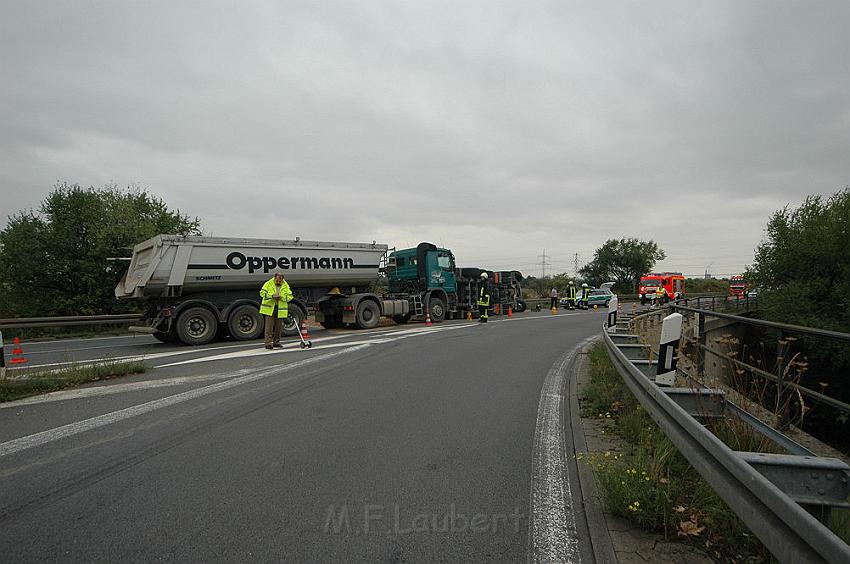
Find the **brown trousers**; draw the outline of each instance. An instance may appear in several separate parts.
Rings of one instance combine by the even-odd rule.
[[[278,307],[275,306],[271,316],[265,316],[265,346],[268,347],[280,344],[282,323],[282,318],[278,318]]]

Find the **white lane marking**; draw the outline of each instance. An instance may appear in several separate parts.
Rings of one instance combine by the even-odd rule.
[[[42,395],[25,398],[8,402],[0,403],[0,409],[13,408],[28,405],[93,397],[165,387],[179,386],[216,380],[224,380],[234,378],[246,373],[256,371],[256,369],[245,369],[233,372],[214,374],[139,381],[118,384],[112,383],[86,388],[78,388],[47,393]]]
[[[471,327],[475,324],[465,324],[444,327],[408,330],[381,334],[386,336],[370,339],[354,341],[347,341],[343,343],[323,344],[331,338],[313,341],[314,345],[323,348],[330,348],[366,344],[378,344],[396,341],[412,337],[423,336],[440,332]],[[155,368],[162,368],[206,362],[237,359],[286,353],[301,352],[300,345],[288,345],[282,349],[272,350],[256,349],[226,353],[218,355],[202,357],[155,366]]]
[[[112,383],[94,387],[60,391],[9,402],[0,403],[0,409],[57,401],[70,400],[136,391],[152,388],[174,386],[219,379],[234,378],[247,371],[252,372],[258,369],[244,369],[232,373],[224,374],[204,375],[156,380],[149,380],[122,384]],[[185,351],[173,351],[133,357],[124,357],[81,363],[74,363],[75,366],[89,366],[106,362],[136,360],[140,361],[153,360],[181,354],[211,351],[219,351],[223,349],[252,347],[250,350],[230,352],[207,357],[203,357],[153,366],[153,368],[162,368],[206,362],[285,353],[301,352],[298,344],[288,345],[283,349],[271,351],[264,349],[257,349],[257,343],[250,343],[218,347],[211,347],[204,349],[189,349]],[[428,328],[424,327],[391,331],[377,331],[328,336],[320,338],[321,348],[334,348],[367,344],[380,344],[417,336],[423,336],[441,332],[473,327],[482,325],[476,322]],[[327,341],[364,336],[369,334],[382,335],[387,337],[367,340],[347,341],[342,343],[326,344]],[[494,323],[522,320],[551,319],[558,316],[535,316],[537,317],[505,319],[492,322]]]
[[[177,350],[111,357],[104,357],[74,361],[68,361],[38,364],[20,368],[11,369],[11,371],[23,371],[32,372],[42,368],[54,367],[49,372],[55,371],[67,366],[86,367],[113,362],[135,362],[152,361],[168,357],[209,352],[215,353],[223,350],[236,349],[248,349],[252,351],[258,346],[256,342],[201,348],[188,348],[181,350]],[[397,336],[423,335],[443,331],[478,326],[477,322],[442,326],[424,327],[372,331],[364,333],[352,334],[348,333],[321,337],[317,340],[313,340],[314,345],[334,340],[349,338],[354,339],[373,334],[390,337]],[[553,316],[546,315],[496,320],[491,322],[496,324],[505,322],[543,320],[583,314],[572,313]],[[198,359],[191,359],[184,363],[204,362],[208,359],[226,359],[230,357],[223,355],[214,355],[210,357],[202,357]],[[183,363],[179,362],[155,366],[159,368],[178,365]],[[259,349],[261,353],[268,352],[263,349]],[[67,351],[71,353],[76,351]]]
[[[261,350],[254,349],[246,351],[239,351],[208,357],[203,357],[154,366],[156,368],[162,368],[214,361],[246,358],[260,356],[274,355],[286,353],[306,352],[313,349],[307,349],[303,350],[298,347],[287,347],[283,349],[272,350],[260,349]],[[373,339],[323,345],[322,349],[334,348],[351,346],[376,344],[387,342],[389,339]]]
[[[5,456],[74,435],[130,418],[231,388],[315,363],[364,349],[371,345],[363,344],[324,355],[309,358],[288,365],[274,367],[203,387],[191,390],[73,423],[8,441],[0,444],[0,457]]]
[[[562,405],[564,401],[566,370],[575,355],[590,339],[569,351],[565,351],[551,367],[542,387],[533,442],[531,496],[531,520],[529,530],[529,562],[544,562],[580,563],[579,543],[575,511],[566,463],[562,423]]]
[[[118,361],[126,362],[152,360],[174,356],[235,349],[253,349],[263,346],[256,341],[200,348],[192,347],[186,347],[179,350],[145,353],[133,355],[97,357],[92,359],[68,360],[59,362],[32,364],[25,367],[9,369],[11,371],[24,371],[31,372],[35,369],[41,368],[71,366],[80,367]],[[428,329],[423,327],[419,329],[397,329],[379,330],[363,332],[335,334],[326,336],[323,333],[317,342],[314,338],[314,343],[350,338],[357,339],[370,335],[389,335],[402,334]],[[54,352],[64,352],[69,356],[74,353],[94,349],[93,347],[84,349],[50,351]],[[293,344],[297,345],[299,341],[295,340]]]

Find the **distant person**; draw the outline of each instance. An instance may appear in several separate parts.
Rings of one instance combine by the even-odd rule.
[[[582,286],[581,302],[580,308],[584,310],[588,310],[589,308],[588,304],[589,304],[590,289],[586,283],[583,283]]]
[[[577,293],[575,285],[573,280],[569,280],[567,291],[567,305],[568,309],[573,310],[576,308],[576,297]]]
[[[261,300],[260,312],[265,318],[265,349],[282,348],[281,342],[280,344],[282,320],[288,317],[288,304],[294,297],[288,284],[281,273],[275,273],[274,277],[265,283],[260,291]]]
[[[550,309],[554,309],[557,307],[558,303],[558,291],[556,288],[552,288],[550,292]]]
[[[666,290],[665,286],[658,286],[656,293],[656,298],[659,305],[665,304],[669,301],[669,297]]]
[[[478,306],[480,315],[479,320],[480,323],[486,323],[488,320],[488,311],[491,298],[488,281],[488,275],[486,272],[482,272],[480,276],[479,289]]]

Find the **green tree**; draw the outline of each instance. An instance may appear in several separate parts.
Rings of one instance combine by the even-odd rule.
[[[787,207],[774,213],[768,222],[766,239],[756,249],[754,264],[747,274],[747,279],[760,288],[759,307],[762,316],[778,321],[841,331],[850,333],[850,190],[846,188],[826,199],[820,196],[809,196],[799,208],[791,209]]]
[[[0,306],[0,315],[7,317],[23,317],[65,315],[86,315],[125,312],[135,305],[115,301],[113,290],[127,266],[126,262],[108,262],[107,257],[128,257],[132,246],[159,233],[199,234],[199,220],[180,213],[170,211],[162,200],[141,189],[133,187],[123,190],[111,185],[96,189],[63,183],[57,185],[41,204],[38,211],[23,211],[9,217],[8,224],[0,233],[0,283],[4,296]]]
[[[594,286],[598,286],[607,281],[616,281],[615,290],[622,293],[636,293],[639,280],[642,275],[651,271],[658,260],[663,260],[666,256],[664,251],[652,240],[645,242],[634,238],[623,238],[619,239],[610,239],[595,251],[593,260],[580,269],[581,276],[586,279]]]
[[[746,274],[747,278],[760,288],[758,296],[759,316],[770,320],[850,333],[850,187],[827,198],[810,195],[796,210],[787,207],[774,213],[768,221],[765,238],[756,250],[754,264]],[[790,356],[799,355],[808,364],[800,379],[800,384],[845,402],[850,401],[850,384],[845,376],[850,372],[850,347],[845,343],[830,339],[795,335],[788,342]],[[808,402],[812,409],[806,413],[802,428],[808,430],[817,429],[816,433],[848,452],[847,438],[850,427],[845,414],[831,409],[821,404]]]
[[[701,278],[688,278],[686,281],[686,291],[689,295],[700,294],[720,294],[729,295],[729,279]]]

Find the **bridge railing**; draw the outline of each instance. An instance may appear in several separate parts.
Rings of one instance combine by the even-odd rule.
[[[614,365],[639,402],[693,467],[773,554],[780,562],[850,562],[850,547],[829,529],[832,507],[847,507],[848,483],[850,468],[840,460],[816,457],[790,439],[773,431],[727,400],[723,391],[698,385],[682,388],[657,386],[652,376],[652,364],[639,366],[628,355],[634,335],[613,333],[606,327],[603,331],[604,342]],[[729,416],[741,420],[797,454],[767,454],[734,451],[710,431],[700,420]]]

